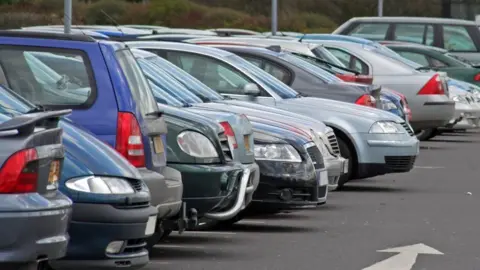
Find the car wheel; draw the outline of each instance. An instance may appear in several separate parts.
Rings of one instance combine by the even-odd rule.
[[[353,171],[353,169],[352,154],[350,149],[346,142],[341,138],[337,136],[337,140],[339,145],[341,156],[346,159],[348,159],[348,164],[349,168],[348,169],[348,173],[341,176],[338,182],[338,186],[335,190],[340,190],[344,185],[345,183],[349,181],[352,175]]]
[[[416,136],[418,140],[422,141],[426,141],[434,137],[437,134],[434,134],[435,130],[436,129],[425,129],[427,130],[422,130],[416,133]]]

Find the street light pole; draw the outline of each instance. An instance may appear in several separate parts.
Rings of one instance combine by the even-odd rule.
[[[378,0],[378,17],[382,17],[383,15],[383,4],[384,0]]]
[[[278,5],[277,0],[272,0],[271,5],[272,3],[271,20],[272,20],[271,25],[271,29],[272,35],[274,35],[275,36],[277,32],[278,14]]]
[[[72,0],[64,0],[64,19],[63,17],[64,23],[64,33],[66,34],[70,34],[71,30],[72,20]]]

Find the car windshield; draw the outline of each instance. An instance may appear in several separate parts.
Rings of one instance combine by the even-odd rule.
[[[185,107],[185,103],[172,96],[166,91],[162,88],[159,86],[147,76],[147,79],[154,95],[157,102],[160,103],[167,105],[178,107]]]
[[[251,75],[260,81],[281,98],[286,99],[295,98],[299,96],[298,92],[297,92],[273,76],[254,65],[238,56],[233,54],[226,57],[225,58],[228,62],[237,68],[246,73]]]
[[[158,56],[153,56],[144,59],[160,68],[165,72],[169,74],[189,90],[196,95],[205,102],[223,100],[224,98],[214,90],[210,88],[188,73],[174,64],[169,61],[162,58]]]
[[[144,73],[150,81],[160,88],[164,90],[167,94],[187,104],[203,103],[203,101],[198,97],[192,93],[174,78],[155,65],[144,59],[137,59],[140,66]],[[155,92],[154,95],[159,93],[160,92]],[[163,98],[163,96],[158,96],[159,98]]]
[[[342,80],[323,69],[318,66],[311,63],[293,55],[289,53],[282,53],[279,57],[290,63],[303,69],[308,72],[310,72],[321,79],[327,82],[327,83],[331,83],[342,82]]]
[[[470,67],[476,64],[460,56],[452,54],[448,52],[444,54],[446,55],[446,56],[451,58],[458,63],[466,67]]]
[[[387,47],[380,44],[373,43],[368,45],[364,45],[364,49],[365,48],[381,55],[391,58],[400,62],[414,69],[419,69],[417,68],[423,67],[421,65],[408,59],[403,57],[394,51]]]

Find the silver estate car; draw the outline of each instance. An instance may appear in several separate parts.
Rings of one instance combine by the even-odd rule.
[[[64,158],[64,149],[62,143],[62,129],[57,126],[59,117],[68,114],[71,110],[22,114],[18,114],[10,108],[0,106],[0,141],[1,145],[0,158],[0,223],[3,227],[0,231],[0,269],[13,270],[42,269],[47,260],[59,259],[65,255],[66,250],[69,239],[67,228],[70,221],[72,201],[58,190],[58,183]]]
[[[454,115],[455,105],[453,101],[448,98],[448,89],[444,74],[420,68],[416,69],[409,65],[403,62],[382,54],[374,47],[350,42],[330,41],[319,41],[338,58],[343,62],[350,65],[349,67],[364,74],[373,76],[373,83],[381,85],[402,93],[407,99],[412,112],[412,117],[410,124],[416,132],[441,127],[448,123]]]
[[[238,56],[219,49],[188,44],[161,42],[142,43],[141,49],[147,50],[165,58],[183,69],[214,90],[232,98],[251,102],[253,107],[258,103],[309,116],[321,121],[333,129],[336,134],[342,156],[349,159],[349,173],[338,181],[340,186],[350,179],[371,177],[387,173],[411,171],[419,151],[419,144],[410,127],[403,119],[388,112],[373,108],[348,103],[316,98],[303,97],[295,91],[272,76]],[[134,42],[129,44],[130,47],[134,46]]]

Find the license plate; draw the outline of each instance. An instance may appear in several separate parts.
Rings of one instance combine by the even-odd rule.
[[[157,216],[156,215],[154,216],[150,216],[147,223],[145,233],[146,236],[149,236],[154,234],[156,225]]]
[[[348,173],[349,167],[349,161],[347,158],[344,163],[343,169],[343,173],[345,174]]]
[[[322,170],[324,171],[319,171],[321,172],[317,174],[319,179],[318,178],[318,182],[319,186],[323,186],[328,185],[328,171],[326,170]]]
[[[56,189],[58,185],[57,184],[59,179],[60,173],[60,161],[58,160],[54,160],[50,165],[48,180],[48,183],[47,190]]]
[[[161,137],[162,136],[155,136],[153,139],[155,153],[158,154],[162,153],[164,152],[164,148],[163,141]]]
[[[250,150],[250,146],[249,137],[250,136],[246,135],[244,137],[244,142],[246,151],[249,152]]]

